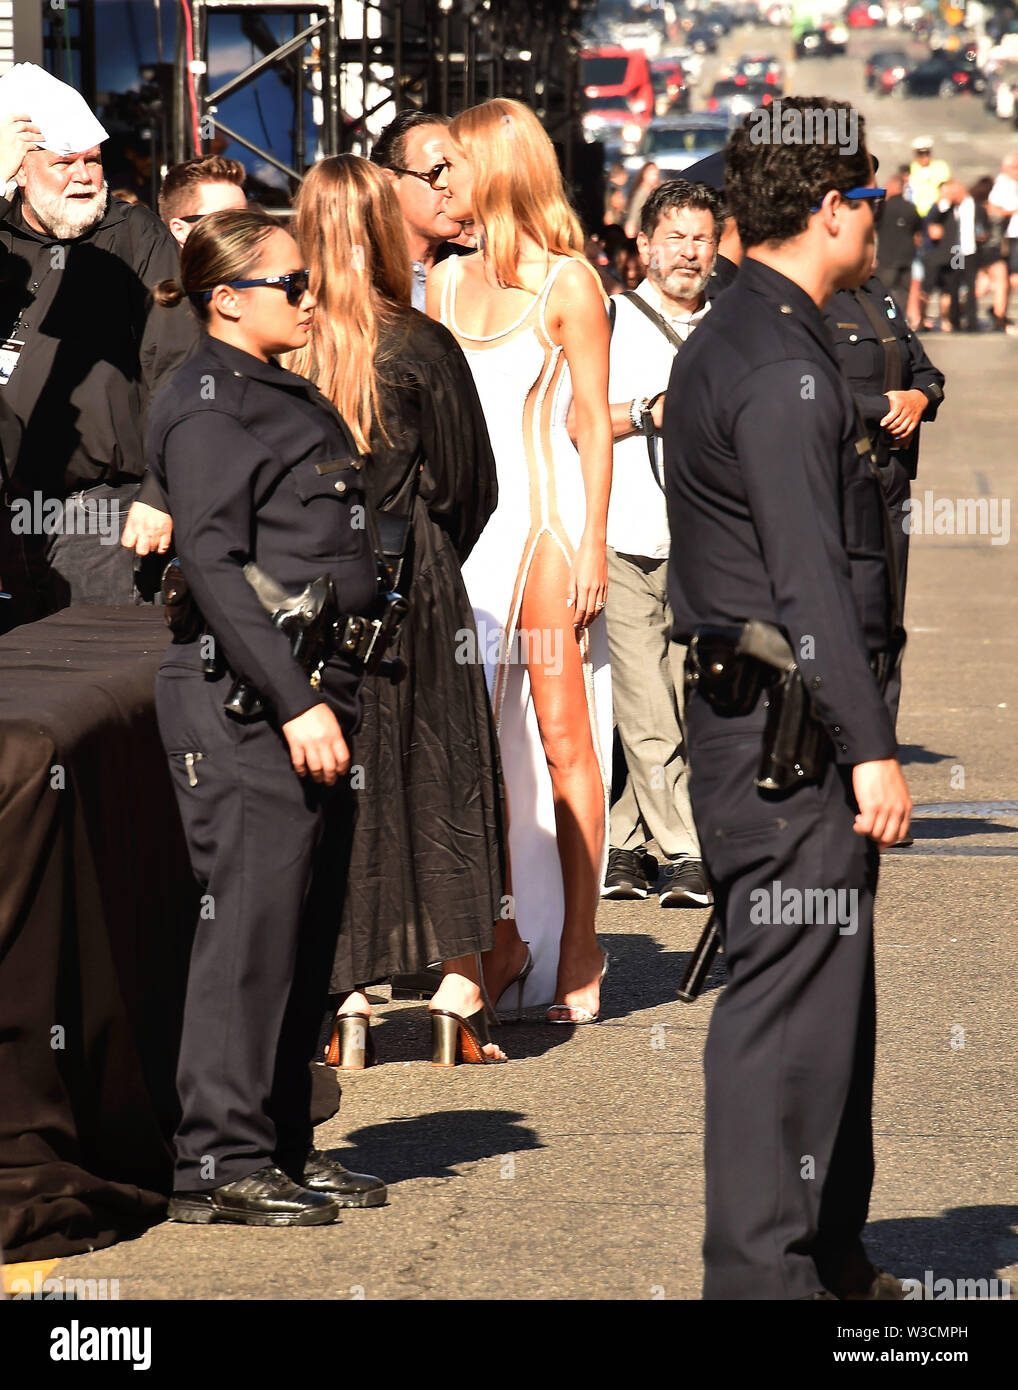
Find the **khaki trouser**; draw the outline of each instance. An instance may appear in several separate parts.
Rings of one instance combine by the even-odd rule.
[[[670,641],[672,618],[666,591],[667,560],[619,554],[607,547],[609,586],[606,613],[611,662],[614,715],[629,771],[624,791],[611,809],[610,847],[635,851],[653,839],[668,860],[685,855],[701,857],[690,801],[684,737],[682,733],[684,648]]]

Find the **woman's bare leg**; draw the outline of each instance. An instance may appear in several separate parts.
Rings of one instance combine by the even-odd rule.
[[[595,1014],[599,1007],[599,979],[603,959],[593,925],[599,898],[599,876],[604,840],[604,786],[595,749],[572,610],[567,605],[569,567],[561,551],[548,535],[539,542],[527,579],[520,617],[535,710],[552,783],[565,906],[555,1000],[559,1006],[583,1008]]]

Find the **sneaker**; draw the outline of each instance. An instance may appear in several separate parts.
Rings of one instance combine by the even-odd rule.
[[[658,861],[645,850],[627,851],[620,849],[610,848],[607,869],[601,893],[603,899],[646,899],[658,872]]]
[[[663,883],[659,896],[660,906],[678,906],[705,907],[713,904],[713,896],[709,888],[700,859],[687,858],[666,862],[662,869]]]

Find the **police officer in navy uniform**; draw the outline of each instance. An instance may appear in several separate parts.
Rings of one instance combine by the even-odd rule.
[[[315,305],[296,245],[271,217],[251,210],[212,214],[196,226],[182,253],[180,283],[162,282],[159,301],[170,306],[186,294],[205,328],[201,346],[152,405],[148,441],[149,464],[170,505],[181,567],[200,612],[200,631],[169,647],[157,678],[157,712],[192,862],[204,894],[190,965],[177,1079],[181,1107],[171,1219],[203,1224],[312,1225],[335,1221],[340,1207],[378,1205],[386,1196],[380,1179],[348,1172],[335,1156],[312,1148],[309,1065],[325,1005],[351,835],[350,744],[359,722],[359,671],[348,657],[332,656],[316,690],[243,572],[250,560],[289,594],[324,574],[332,579],[341,612],[363,615],[377,596],[376,561],[363,522],[364,490],[360,462],[341,417],[310,383],[278,367],[273,354],[304,345]],[[265,709],[260,718],[238,719],[223,708],[237,677],[255,689]]]
[[[872,442],[891,519],[899,588],[904,597],[907,573],[910,484],[917,476],[920,421],[933,421],[944,397],[945,376],[933,365],[917,335],[909,330],[904,313],[880,278],[872,275],[862,287],[837,291],[826,307],[825,316],[840,362]],[[896,722],[901,690],[900,664],[891,675],[885,694]]]
[[[764,690],[745,714],[722,713],[697,685],[687,706],[693,808],[714,893],[729,980],[713,1011],[706,1047],[706,1212],[704,1297],[725,1299],[900,1298],[901,1285],[869,1263],[861,1242],[873,1174],[871,1111],[875,1021],[872,914],[880,848],[907,831],[911,804],[897,759],[892,720],[872,670],[894,637],[880,493],[821,311],[834,292],[866,280],[874,252],[873,175],[860,118],[846,103],[796,96],[783,103],[827,141],[767,143],[751,114],[728,142],[726,194],[746,251],[738,277],[676,359],[667,395],[663,429],[671,550],[669,584],[676,640],[687,643],[709,628],[738,633],[753,618],[778,627],[791,648],[830,753],[817,779],[778,793],[756,787],[767,710]],[[738,657],[730,674],[752,693],[750,658]],[[826,107],[835,119],[812,122],[803,112]]]

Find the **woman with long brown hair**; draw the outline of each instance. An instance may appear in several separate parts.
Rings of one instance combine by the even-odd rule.
[[[594,272],[584,258],[582,229],[566,198],[552,144],[532,112],[518,102],[498,98],[463,112],[449,126],[446,150],[449,216],[475,220],[481,251],[439,264],[428,279],[428,310],[450,328],[465,351],[484,409],[498,465],[499,503],[463,571],[484,645],[508,793],[511,886],[517,921],[536,958],[528,1002],[553,1004],[546,1021],[570,1025],[596,1021],[607,960],[593,931],[605,848],[611,732],[610,676],[603,616],[607,586],[605,527],[611,480],[612,440],[607,398],[609,331],[604,301]],[[575,399],[578,453],[566,430],[566,414]],[[498,942],[491,964],[500,965]]]
[[[411,277],[403,219],[390,180],[379,168],[354,155],[323,160],[308,172],[297,201],[297,234],[319,305],[307,345],[288,364],[315,382],[348,422],[359,448],[370,454],[364,472],[370,500],[377,509],[382,543],[399,570],[398,587],[411,604],[395,653],[409,671],[396,685],[379,678],[365,685],[363,723],[358,743],[358,815],[343,926],[330,986],[338,1012],[331,1045],[332,1060],[356,1068],[372,1060],[365,984],[441,959],[444,973],[432,1003],[435,1062],[498,1061],[504,1056],[488,1039],[479,953],[492,947],[504,891],[503,813],[497,749],[482,668],[463,651],[473,633],[473,618],[460,570],[497,501],[495,470],[485,424],[469,370],[452,335],[410,307]],[[503,974],[489,973],[493,1000],[528,967],[527,949],[516,936],[502,953]]]

